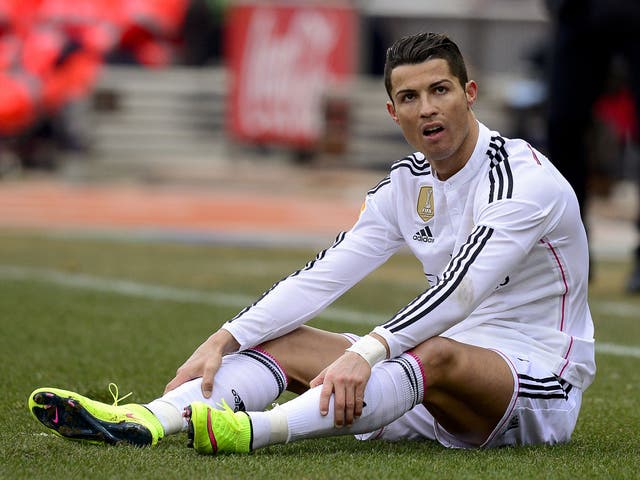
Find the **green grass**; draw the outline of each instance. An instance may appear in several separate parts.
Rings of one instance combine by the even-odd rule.
[[[2,355],[2,387],[0,426],[0,478],[201,478],[234,479],[343,478],[347,479],[484,478],[637,478],[640,467],[640,358],[598,353],[598,378],[584,396],[582,414],[571,444],[549,447],[508,448],[486,451],[455,451],[427,442],[358,442],[349,437],[307,441],[264,449],[245,456],[201,457],[185,447],[185,436],[168,437],[156,448],[100,447],[65,441],[47,434],[25,408],[28,394],[40,385],[67,388],[109,402],[108,382],[118,382],[121,394],[134,391],[133,401],[148,401],[159,394],[176,369],[201,341],[243,306],[217,305],[213,302],[169,300],[68,285],[55,280],[51,272],[60,272],[71,278],[78,276],[165,286],[179,292],[192,291],[256,297],[273,283],[306,263],[316,252],[302,249],[254,249],[217,246],[134,242],[43,236],[6,231],[0,234],[0,351]],[[612,262],[598,264],[591,299],[598,341],[640,347],[640,319],[627,312],[640,308],[640,299],[627,297],[621,292],[629,266]],[[423,277],[411,256],[399,255],[338,302],[339,309],[388,316],[422,289]],[[328,329],[365,333],[370,327],[340,322],[339,315],[317,319],[314,324]],[[626,307],[626,313],[611,305]]]

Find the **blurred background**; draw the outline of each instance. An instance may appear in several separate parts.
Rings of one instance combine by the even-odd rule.
[[[525,133],[543,142],[541,118],[521,114],[522,110],[533,109],[543,102],[542,63],[550,29],[544,2],[520,0],[392,1],[371,0],[355,1],[107,0],[0,0],[0,56],[1,78],[0,129],[6,154],[13,153],[24,168],[54,168],[64,161],[65,151],[84,151],[91,155],[202,155],[231,146],[259,148],[263,153],[284,148],[296,160],[305,161],[328,155],[341,156],[340,162],[366,167],[384,167],[407,150],[400,133],[389,120],[384,107],[386,97],[381,81],[386,47],[402,35],[427,30],[447,32],[461,45],[472,74],[483,86],[477,115],[505,135]]]
[[[132,209],[119,203],[107,220],[95,206],[90,213],[78,214],[92,194],[84,187],[135,186],[138,193],[157,185],[181,185],[190,191],[219,193],[245,188],[250,194],[283,195],[288,192],[296,198],[334,199],[338,213],[343,200],[355,214],[363,195],[393,162],[411,151],[386,111],[382,72],[386,47],[401,36],[427,30],[447,33],[458,43],[481,90],[475,112],[481,121],[506,136],[524,138],[547,154],[548,145],[548,91],[558,16],[570,1],[514,0],[333,0],[329,1],[151,0],[0,0],[0,227],[80,227],[82,221],[102,227],[118,224],[112,217]],[[638,204],[637,118],[629,85],[629,69],[614,55],[606,84],[590,111],[588,155],[583,166],[589,173],[588,193],[590,234],[596,255],[634,258]],[[163,229],[161,214],[171,210],[164,206],[154,220],[128,219],[125,226]],[[202,224],[189,226],[191,232],[217,230],[219,218],[200,217]],[[154,205],[154,189],[149,196],[131,194],[134,202]],[[62,183],[65,195],[38,195]],[[168,229],[187,228],[177,212]],[[66,200],[77,213],[61,213]]]

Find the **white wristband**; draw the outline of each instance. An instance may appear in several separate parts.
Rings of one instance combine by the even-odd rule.
[[[356,353],[369,363],[371,367],[382,360],[386,359],[387,353],[386,347],[381,342],[371,335],[366,335],[360,339],[348,348],[345,350],[347,351]]]

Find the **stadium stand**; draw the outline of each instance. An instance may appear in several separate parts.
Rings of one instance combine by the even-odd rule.
[[[0,99],[0,148],[14,150],[24,166],[52,166],[55,162],[48,147],[51,143],[70,148],[81,148],[80,142],[66,126],[67,112],[74,104],[87,98],[94,90],[101,67],[110,60],[127,58],[130,62],[149,67],[165,66],[173,62],[180,31],[188,5],[188,0],[142,0],[134,2],[117,0],[0,0]]]

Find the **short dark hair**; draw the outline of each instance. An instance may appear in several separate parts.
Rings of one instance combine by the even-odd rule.
[[[385,87],[391,100],[391,74],[393,69],[400,65],[421,63],[429,59],[438,58],[446,61],[452,74],[457,78],[464,89],[468,79],[467,71],[463,57],[457,45],[445,34],[427,32],[405,37],[398,40],[387,50],[384,71],[384,77]]]

